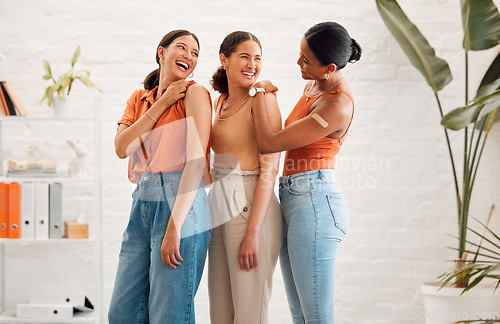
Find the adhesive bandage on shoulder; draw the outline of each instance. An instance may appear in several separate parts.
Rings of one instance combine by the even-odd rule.
[[[328,123],[328,122],[321,117],[321,116],[316,113],[314,113],[311,117],[319,123],[322,127],[327,128],[329,124]]]

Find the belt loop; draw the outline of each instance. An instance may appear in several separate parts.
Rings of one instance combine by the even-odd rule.
[[[287,181],[287,182],[290,187],[291,183],[291,178],[292,177],[288,176]]]
[[[318,170],[318,174],[320,179],[323,180],[324,178],[324,176],[322,170]]]
[[[166,189],[164,185],[163,177],[162,172],[159,172],[160,179],[161,183],[161,189],[163,198],[166,203],[168,200],[166,194]]]

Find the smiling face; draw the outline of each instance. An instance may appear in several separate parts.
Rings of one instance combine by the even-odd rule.
[[[185,79],[192,73],[196,66],[199,53],[199,49],[197,41],[191,35],[185,35],[178,37],[166,48],[160,46],[158,49],[158,56],[159,56],[162,74],[173,80]]]
[[[235,85],[246,88],[249,88],[256,82],[262,67],[262,52],[258,43],[252,40],[242,41],[237,47],[235,51],[227,58],[224,54],[220,54],[220,59],[221,63],[225,68],[227,75],[229,84]]]
[[[316,57],[310,48],[305,37],[303,37],[301,41],[300,48],[299,59],[296,61],[299,66],[302,74],[302,78],[306,80],[320,80],[325,78],[330,68],[330,64],[328,66],[324,66]]]

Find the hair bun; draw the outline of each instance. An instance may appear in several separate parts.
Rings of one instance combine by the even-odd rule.
[[[350,64],[351,63],[355,63],[355,62],[360,60],[362,51],[361,47],[355,39],[351,38],[351,41],[352,53],[349,59]]]
[[[228,81],[226,71],[221,65],[213,75],[211,80],[210,83],[212,85],[213,89],[221,93],[228,93]]]

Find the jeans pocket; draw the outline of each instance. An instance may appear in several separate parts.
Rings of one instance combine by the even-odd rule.
[[[287,185],[288,191],[292,194],[298,196],[303,196],[310,195],[311,193],[311,184],[310,180],[297,180],[290,183],[292,184]]]
[[[327,195],[328,204],[330,208],[333,218],[335,226],[345,235],[348,229],[348,210],[346,202],[344,197],[342,193],[336,194]]]

